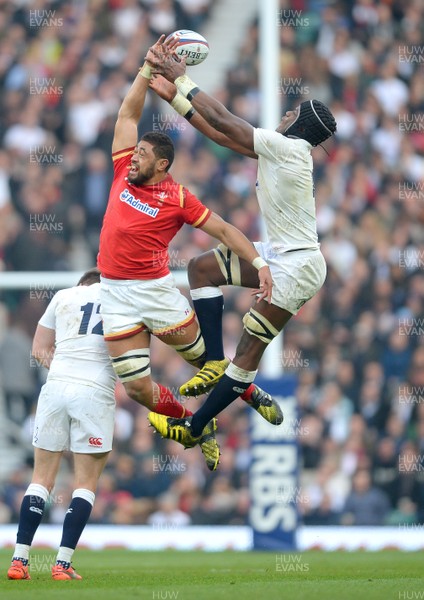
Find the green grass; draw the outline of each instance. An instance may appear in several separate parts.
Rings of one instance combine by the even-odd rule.
[[[121,550],[91,551],[77,550],[74,563],[84,580],[80,581],[57,582],[50,580],[50,567],[55,554],[49,550],[36,549],[32,551],[31,581],[7,581],[6,574],[11,555],[11,550],[0,550],[0,600],[26,599],[31,600],[65,599],[70,598],[97,600],[143,599],[156,600],[281,600],[348,600],[353,599],[370,600],[379,599],[383,600],[424,599],[423,553],[404,553],[395,551],[371,552],[337,552],[327,553],[316,551],[297,553],[221,552],[217,553],[168,551],[158,552],[136,552]],[[277,570],[277,559],[282,566]]]

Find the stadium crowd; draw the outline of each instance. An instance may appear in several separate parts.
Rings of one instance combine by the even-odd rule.
[[[286,1],[275,18],[281,39],[279,92],[282,112],[295,106],[300,99],[316,98],[330,105],[339,127],[334,141],[313,150],[318,229],[329,272],[323,290],[287,325],[279,358],[286,371],[298,374],[299,421],[282,425],[296,428],[301,449],[301,480],[296,499],[305,524],[375,525],[424,523],[424,52],[423,39],[424,5],[418,0],[296,0]],[[83,270],[95,264],[98,238],[111,180],[110,147],[118,106],[149,45],[162,33],[182,27],[200,30],[213,11],[213,0],[143,0],[15,1],[0,0],[0,139],[0,271]],[[248,522],[249,410],[240,400],[219,416],[219,440],[224,454],[216,474],[207,473],[199,448],[182,453],[175,443],[160,439],[148,426],[146,410],[127,398],[118,385],[115,447],[99,486],[91,523],[149,523],[157,527],[173,524],[244,524]],[[258,208],[255,193],[255,163],[206,141],[151,93],[140,129],[168,132],[178,147],[172,175],[253,240],[259,238]],[[22,427],[22,439],[30,440],[31,420],[43,375],[28,359],[35,325],[53,291],[45,288],[23,292],[1,291],[0,380],[8,416]],[[246,36],[238,60],[215,95],[235,113],[258,125],[258,27],[255,21]],[[14,522],[31,473],[29,448],[27,461],[0,482],[0,522]],[[155,379],[175,391],[193,371],[165,346],[157,342],[151,355]],[[250,291],[226,290],[225,347],[231,357],[241,331],[241,318],[250,304]],[[189,258],[211,247],[209,238],[200,231],[183,228],[169,253],[171,269],[186,268]],[[62,471],[48,513],[49,522],[61,522],[70,498],[70,471]],[[202,401],[189,399],[191,411]]]

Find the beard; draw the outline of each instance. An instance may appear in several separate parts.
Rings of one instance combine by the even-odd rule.
[[[155,169],[154,165],[149,166],[151,167],[147,167],[143,173],[139,171],[134,175],[128,174],[128,181],[132,184],[138,186],[143,185],[153,177],[155,173]]]

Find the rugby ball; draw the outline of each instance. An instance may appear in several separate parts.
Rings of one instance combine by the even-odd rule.
[[[207,58],[209,51],[209,46],[207,40],[198,33],[191,30],[178,30],[168,35],[167,40],[174,38],[178,38],[178,44],[175,51],[178,56],[186,59],[186,64],[192,66],[200,64]]]

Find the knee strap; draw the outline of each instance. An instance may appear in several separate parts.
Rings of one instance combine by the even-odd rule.
[[[238,256],[229,249],[228,247],[221,243],[214,249],[214,253],[219,266],[222,273],[225,278],[228,285],[241,286],[240,260]]]
[[[172,346],[180,355],[183,359],[190,363],[199,361],[205,354],[206,350],[204,340],[201,333],[199,328],[197,332],[196,339],[192,342],[187,344],[179,345]]]
[[[150,375],[150,348],[144,348],[137,350],[130,350],[126,352],[118,357],[111,357],[112,365],[116,374],[123,383],[127,382]]]
[[[244,329],[251,335],[255,336],[268,345],[276,335],[277,336],[279,332],[268,319],[252,308],[245,314],[243,318]]]

